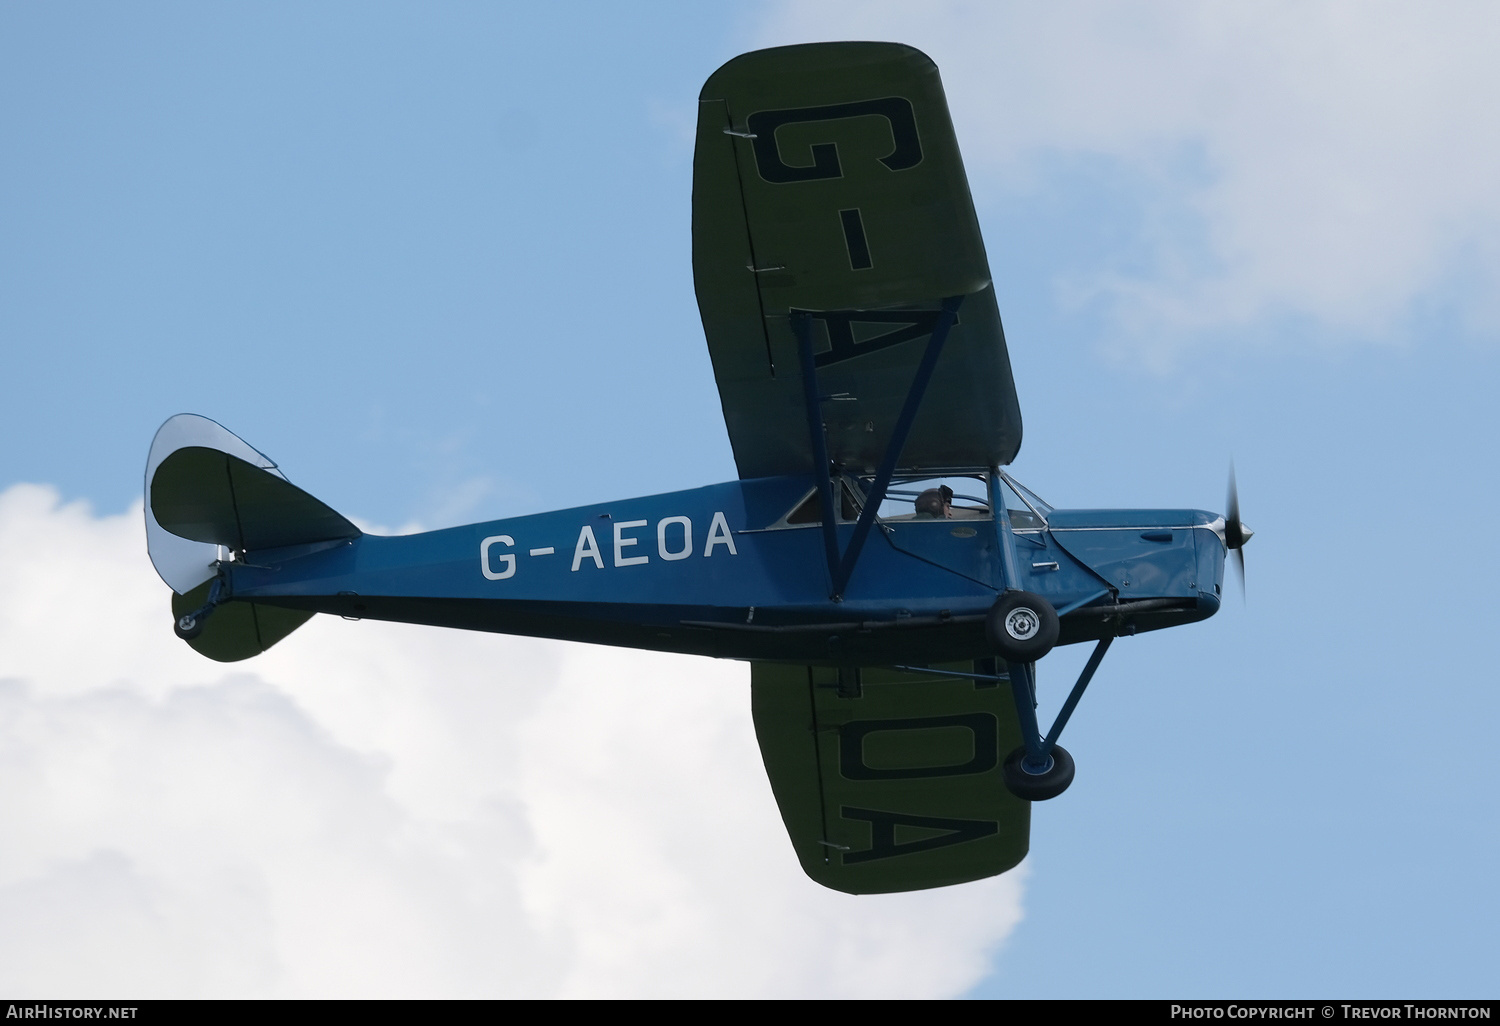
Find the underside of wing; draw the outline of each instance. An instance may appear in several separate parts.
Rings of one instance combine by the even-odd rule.
[[[795,317],[806,314],[829,458],[851,471],[871,473],[881,460],[945,299],[963,299],[902,452],[899,469],[981,468],[1010,463],[1021,444],[1020,415],[984,248],[937,69],[927,56],[907,46],[885,43],[824,43],[761,50],[732,60],[710,78],[700,97],[694,176],[693,224],[696,291],[735,456],[742,478],[810,472],[814,465]]]
[[[1010,689],[990,681],[854,667],[838,668],[753,664],[752,699],[755,726],[767,772],[793,846],[806,873],[819,884],[852,894],[915,890],[972,881],[1002,873],[1023,860],[1029,847],[1030,804],[1010,794],[1003,781],[1000,764],[1021,741]],[[975,663],[946,668],[974,674]],[[986,664],[977,672],[992,675],[994,666]]]

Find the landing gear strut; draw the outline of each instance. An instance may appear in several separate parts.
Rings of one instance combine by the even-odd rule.
[[[206,603],[201,607],[178,617],[174,622],[173,627],[176,636],[185,641],[191,641],[201,635],[205,627],[207,619],[212,613],[228,596],[228,589],[222,572],[214,580],[209,591]]]
[[[1099,641],[1046,736],[1041,736],[1036,716],[1035,661],[1007,661],[1008,672],[1002,675],[993,673],[968,673],[897,664],[894,668],[901,671],[950,677],[966,677],[992,684],[1007,682],[1010,686],[1024,745],[1011,751],[1002,764],[1002,775],[1007,789],[1018,798],[1033,802],[1051,799],[1063,793],[1073,781],[1076,767],[1072,756],[1058,744],[1057,740],[1113,640],[1106,636]]]
[[[1002,577],[1007,586],[986,616],[986,632],[992,649],[1007,662],[1009,681],[1024,744],[1010,753],[1001,770],[1008,790],[1026,801],[1042,801],[1058,796],[1071,784],[1076,769],[1071,755],[1055,743],[1112,641],[1112,636],[1100,640],[1045,738],[1041,736],[1036,716],[1035,663],[1054,648],[1060,633],[1059,615],[1047,598],[1014,588],[1023,579],[1015,548],[1015,537],[999,466],[994,466],[988,477],[990,506],[998,534]],[[1109,593],[1102,591],[1063,608],[1068,611]]]
[[[1107,636],[1100,640],[1045,738],[1041,736],[1036,716],[1035,677],[1035,662],[1008,661],[1010,682],[1024,744],[1010,753],[1003,764],[1003,775],[1007,788],[1017,797],[1033,802],[1054,798],[1068,788],[1074,777],[1075,765],[1071,755],[1056,742],[1113,639]]]

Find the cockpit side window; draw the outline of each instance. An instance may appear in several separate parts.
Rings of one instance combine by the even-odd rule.
[[[908,477],[894,479],[881,505],[880,514],[883,521],[921,521],[941,519],[989,519],[990,513],[984,480],[967,476],[953,476],[932,479]],[[947,499],[948,511],[946,517],[941,513],[943,497]]]
[[[820,524],[823,519],[821,494],[815,489],[787,515],[785,522],[789,525],[796,526],[810,524]],[[840,521],[851,522],[857,520],[859,515],[859,505],[846,483],[840,482],[838,487],[841,499]]]
[[[936,478],[897,477],[891,483],[879,508],[880,521],[906,521],[991,519],[987,477],[975,474]],[[1014,530],[1045,530],[1047,516],[1053,508],[1002,471],[1000,489]],[[852,523],[859,518],[871,480],[846,475],[837,482],[840,498],[839,523]],[[815,488],[803,496],[793,508],[770,528],[797,527],[821,524],[823,517],[821,496]],[[921,508],[920,500],[925,492],[946,493],[949,499],[947,517]]]

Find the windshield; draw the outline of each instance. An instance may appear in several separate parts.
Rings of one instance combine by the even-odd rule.
[[[1007,499],[1007,509],[1024,512],[1029,511],[1045,521],[1047,515],[1053,511],[1054,507],[1043,500],[1028,488],[1003,471],[1000,474]]]

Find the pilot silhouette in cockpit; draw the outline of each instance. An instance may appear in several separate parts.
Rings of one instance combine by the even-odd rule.
[[[915,509],[918,514],[926,514],[938,519],[948,519],[952,517],[952,509],[951,504],[954,493],[950,487],[944,485],[939,487],[926,489],[919,494],[915,501]]]

